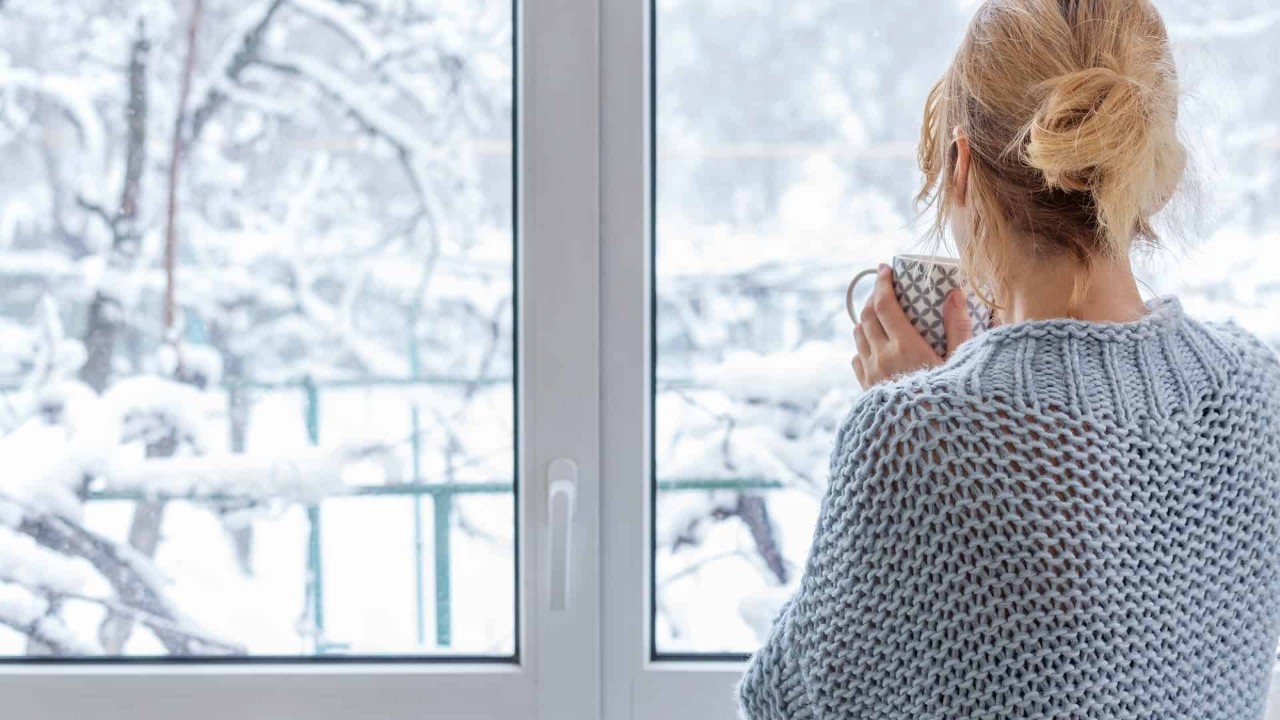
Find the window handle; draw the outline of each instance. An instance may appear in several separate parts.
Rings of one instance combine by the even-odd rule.
[[[547,500],[550,555],[550,610],[561,611],[568,609],[570,587],[572,518],[575,512],[578,471],[577,464],[567,458],[559,458],[550,463],[547,470],[548,490]]]

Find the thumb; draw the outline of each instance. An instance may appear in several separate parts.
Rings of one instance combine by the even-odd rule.
[[[972,321],[969,314],[966,297],[964,291],[958,288],[951,291],[947,298],[943,312],[943,318],[947,347],[948,359],[961,344],[971,338],[973,334]]]

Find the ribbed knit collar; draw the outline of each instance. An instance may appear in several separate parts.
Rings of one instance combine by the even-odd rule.
[[[1133,322],[1104,323],[1065,319],[1035,320],[995,328],[962,345],[933,379],[957,383],[968,393],[985,397],[999,395],[1015,406],[1056,410],[1075,415],[1125,423],[1166,419],[1196,407],[1205,396],[1222,388],[1241,359],[1224,340],[1220,332],[1188,318],[1176,298],[1161,298],[1148,303],[1149,314]]]
[[[1179,299],[1172,296],[1153,299],[1146,304],[1148,311],[1142,318],[1127,322],[1097,322],[1065,318],[1033,320],[995,327],[980,335],[957,350],[957,355],[970,351],[982,343],[1005,342],[1022,338],[1051,336],[1088,338],[1100,341],[1120,341],[1149,336],[1155,333],[1172,329],[1187,320]]]

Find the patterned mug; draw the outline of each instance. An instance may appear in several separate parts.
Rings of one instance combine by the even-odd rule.
[[[940,356],[945,356],[947,348],[942,312],[947,295],[954,289],[964,287],[963,275],[958,261],[953,258],[917,255],[896,255],[892,261],[896,297],[913,325]],[[966,292],[967,304],[975,335],[989,329],[992,323],[991,309],[971,292]],[[853,322],[859,322],[854,307],[854,295],[858,283],[865,278],[876,275],[876,268],[859,272],[849,284],[846,294],[846,308]]]

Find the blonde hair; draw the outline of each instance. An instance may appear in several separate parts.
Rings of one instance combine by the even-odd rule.
[[[916,199],[921,208],[935,207],[934,235],[940,238],[955,211],[956,128],[968,138],[971,156],[965,199],[970,208],[966,241],[959,250],[972,278],[998,297],[1015,260],[1067,257],[1081,265],[1077,293],[1087,284],[1088,270],[1099,258],[1126,256],[1136,241],[1157,242],[1150,219],[1169,201],[1182,178],[1187,157],[1177,134],[1178,85],[1167,33],[1160,15],[1148,0],[988,0],[979,8],[950,67],[928,95],[918,156],[925,181]]]

